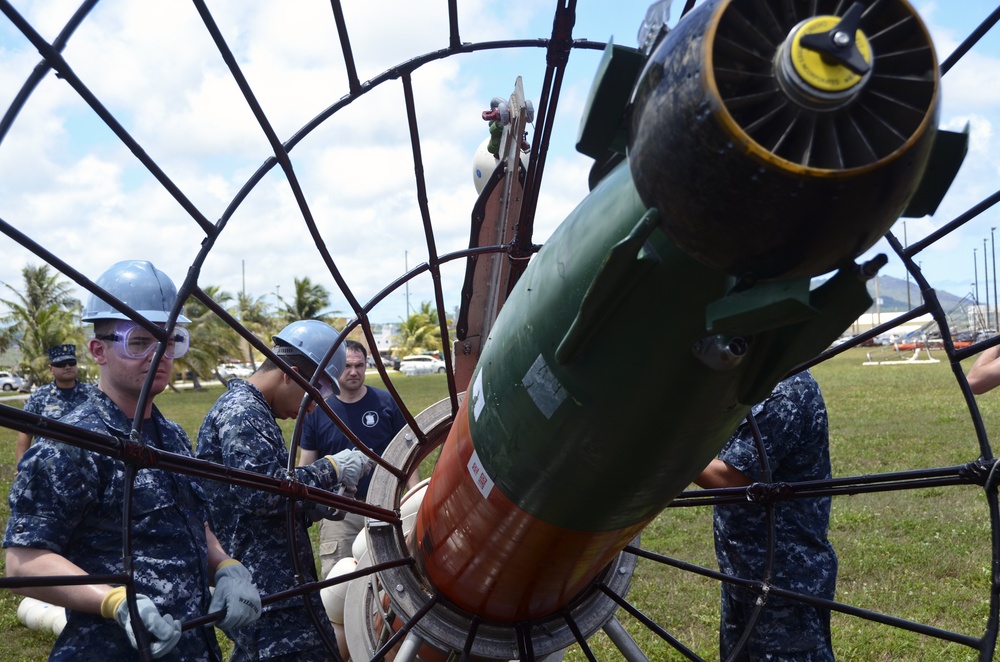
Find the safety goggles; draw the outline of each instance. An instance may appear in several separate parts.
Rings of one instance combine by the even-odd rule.
[[[146,358],[155,350],[159,342],[157,338],[140,325],[132,323],[126,323],[117,325],[115,334],[94,335],[97,339],[113,342],[116,351],[121,357],[136,359]],[[174,359],[183,357],[188,351],[190,344],[190,335],[187,329],[183,327],[175,327],[172,335],[167,340],[167,346],[164,354],[166,358]]]
[[[78,364],[76,360],[66,360],[50,364],[51,366],[57,368],[74,367]]]

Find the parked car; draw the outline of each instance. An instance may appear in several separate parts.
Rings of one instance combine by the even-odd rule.
[[[837,347],[843,344],[850,342],[855,337],[852,335],[843,336],[838,338],[831,343],[830,347]]]
[[[224,379],[232,379],[234,378],[245,379],[254,373],[250,365],[242,363],[228,363],[219,365],[216,369],[217,373]]]
[[[5,371],[0,371],[0,387],[4,391],[8,392],[13,391],[21,391],[24,387],[24,382],[23,378],[13,373]]]
[[[386,354],[380,354],[383,364],[387,370],[392,369],[398,370],[400,365],[400,359]],[[375,361],[373,357],[369,355],[368,360],[368,368],[375,368]]]
[[[445,362],[430,355],[412,355],[403,357],[400,361],[398,370],[405,375],[409,376],[425,374],[444,373],[446,369]]]

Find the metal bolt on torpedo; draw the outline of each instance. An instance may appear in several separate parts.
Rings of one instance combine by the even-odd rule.
[[[430,586],[442,599],[430,611],[443,613],[438,623],[472,619],[500,629],[544,621],[585,597],[593,581],[715,455],[746,413],[790,370],[819,353],[872,304],[865,283],[886,260],[854,263],[903,214],[924,215],[937,206],[964,156],[965,136],[937,130],[939,71],[928,31],[906,0],[855,2],[842,16],[833,16],[837,2],[799,3],[708,0],[687,15],[646,54],[610,44],[604,54],[580,130],[578,149],[596,160],[591,190],[524,271],[491,330],[465,398],[454,420],[407,543],[416,562],[414,586]],[[449,629],[415,623],[423,640],[442,650],[464,650],[486,657],[518,656],[517,644],[488,648]],[[534,655],[561,649],[574,640],[533,631]],[[414,606],[389,592],[396,612],[408,616]],[[808,3],[832,13],[798,17]],[[822,285],[810,290],[810,278],[836,270]],[[639,346],[645,356],[640,366],[628,358]]]

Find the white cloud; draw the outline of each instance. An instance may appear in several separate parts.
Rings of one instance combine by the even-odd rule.
[[[273,151],[193,4],[102,0],[70,40],[64,55],[72,68],[206,220],[216,223]],[[147,257],[179,282],[202,250],[205,233],[65,83],[49,73],[31,96],[0,148],[0,217],[30,235],[92,279],[120,258]],[[427,243],[417,195],[402,81],[397,78],[364,94],[305,135],[291,152],[291,163],[317,227],[342,276],[363,306],[393,280],[427,260]],[[527,96],[539,107],[545,61],[544,49],[482,51],[435,61],[414,71],[412,81],[428,210],[439,255],[465,249],[475,192],[471,179],[471,157],[487,131],[480,115],[493,96],[508,96],[516,76],[522,75]],[[278,139],[285,142],[350,91],[330,3],[319,0],[286,3],[215,0],[208,6]],[[262,296],[291,292],[293,278],[307,276],[332,290],[337,309],[348,305],[313,244],[281,167],[274,166],[238,205],[204,264],[199,283]],[[996,122],[1000,91],[989,76],[1000,65],[995,39],[987,40],[949,73],[944,82],[942,122],[953,128],[972,122],[970,154],[955,188],[934,218],[909,220],[911,243],[991,192],[998,178]],[[447,2],[418,0],[406,3],[362,2],[343,3],[354,57],[361,81],[448,46]],[[589,162],[571,149],[599,52],[573,52],[560,98],[535,219],[535,242],[543,242],[586,194]],[[462,42],[548,36],[552,30],[551,7],[527,2],[517,7],[478,1],[458,3]],[[574,36],[631,45],[648,2],[633,1],[623,6],[580,2]],[[0,109],[6,109],[40,56],[4,19],[0,28]],[[949,53],[972,27],[973,16],[957,24],[954,12],[927,2],[921,6],[942,55]],[[51,41],[78,6],[69,0],[20,2],[25,17]],[[983,229],[977,224],[931,248],[922,257],[930,264],[967,250]],[[17,282],[22,264],[39,261],[8,239],[0,238],[7,259],[0,267],[0,281]],[[459,260],[441,270],[449,310],[456,305],[465,265]],[[405,313],[404,291],[391,294],[372,320],[393,322]],[[433,299],[432,279],[426,274],[410,284],[411,305]]]

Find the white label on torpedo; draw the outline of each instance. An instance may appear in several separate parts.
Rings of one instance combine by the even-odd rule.
[[[478,421],[478,419],[485,405],[485,398],[483,397],[482,380],[482,371],[480,370],[477,374],[473,386],[472,394],[473,406],[473,412],[474,420]]]
[[[484,497],[487,498],[495,483],[490,478],[483,467],[475,450],[474,449],[467,466],[469,473],[477,487]]]

